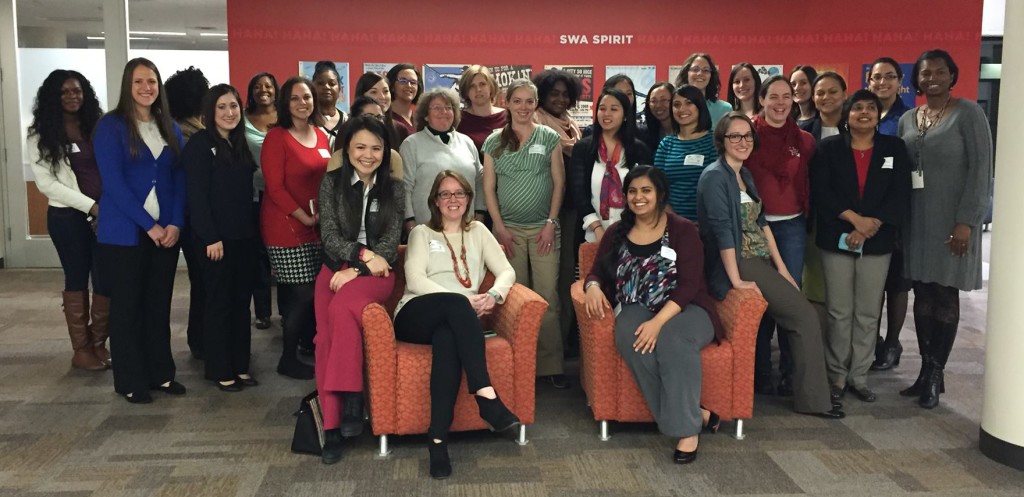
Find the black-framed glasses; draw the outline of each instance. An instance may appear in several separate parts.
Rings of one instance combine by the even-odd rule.
[[[383,122],[384,120],[384,115],[382,114],[364,113],[361,116],[367,117],[371,117],[379,121]]]
[[[407,85],[414,86],[418,85],[418,80],[405,78],[398,78],[396,82],[401,85]]]
[[[754,134],[751,132],[744,134],[734,133],[730,134],[726,134],[725,137],[730,143],[735,144],[740,143],[741,140],[745,141],[749,143],[754,141]]]
[[[870,77],[870,80],[874,82],[879,83],[883,81],[894,81],[900,78],[894,73],[889,73],[884,75],[880,74],[875,74]]]
[[[700,74],[702,73],[707,74],[711,74],[711,68],[707,67],[705,67],[691,66],[688,71],[689,73],[696,74]]]
[[[448,200],[453,197],[457,199],[465,199],[468,195],[464,190],[459,190],[454,192],[444,191],[438,192],[437,197],[443,200]]]

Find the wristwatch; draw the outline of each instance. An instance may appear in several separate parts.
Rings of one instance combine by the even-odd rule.
[[[556,228],[560,228],[560,225],[557,219],[549,218],[545,220],[545,223],[554,225]]]

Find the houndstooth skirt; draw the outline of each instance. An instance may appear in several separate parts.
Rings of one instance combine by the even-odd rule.
[[[270,246],[266,247],[274,274],[277,282],[285,284],[302,284],[315,282],[322,263],[322,247],[320,243],[308,243],[295,247],[276,247]]]

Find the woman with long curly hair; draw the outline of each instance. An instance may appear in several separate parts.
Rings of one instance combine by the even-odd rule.
[[[47,227],[61,262],[65,277],[63,307],[73,350],[72,367],[90,370],[105,370],[111,361],[105,345],[109,312],[109,291],[97,274],[94,254],[96,235],[90,224],[98,218],[101,183],[90,137],[102,113],[97,97],[88,79],[76,71],[54,70],[44,81],[37,93],[32,123],[28,130],[28,149],[33,158],[31,162],[38,189],[48,198]],[[93,302],[90,310],[89,287],[90,275],[93,283]]]

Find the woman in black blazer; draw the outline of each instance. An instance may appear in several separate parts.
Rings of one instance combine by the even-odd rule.
[[[816,220],[816,245],[821,249],[824,268],[828,317],[826,360],[834,400],[839,400],[847,390],[866,402],[873,402],[876,396],[867,386],[867,373],[873,360],[878,324],[879,306],[888,270],[889,262],[901,225],[907,217],[911,187],[909,155],[902,139],[877,133],[881,104],[877,96],[866,90],[859,90],[844,103],[839,124],[841,134],[821,140],[810,167],[811,200]]]
[[[639,164],[649,164],[651,159],[650,150],[637,136],[635,121],[630,113],[631,105],[626,95],[612,86],[603,90],[597,101],[593,134],[582,139],[574,146],[569,165],[568,187],[571,191],[587,242],[599,242],[608,226],[619,219],[620,215],[626,207],[621,182],[630,169]]]

